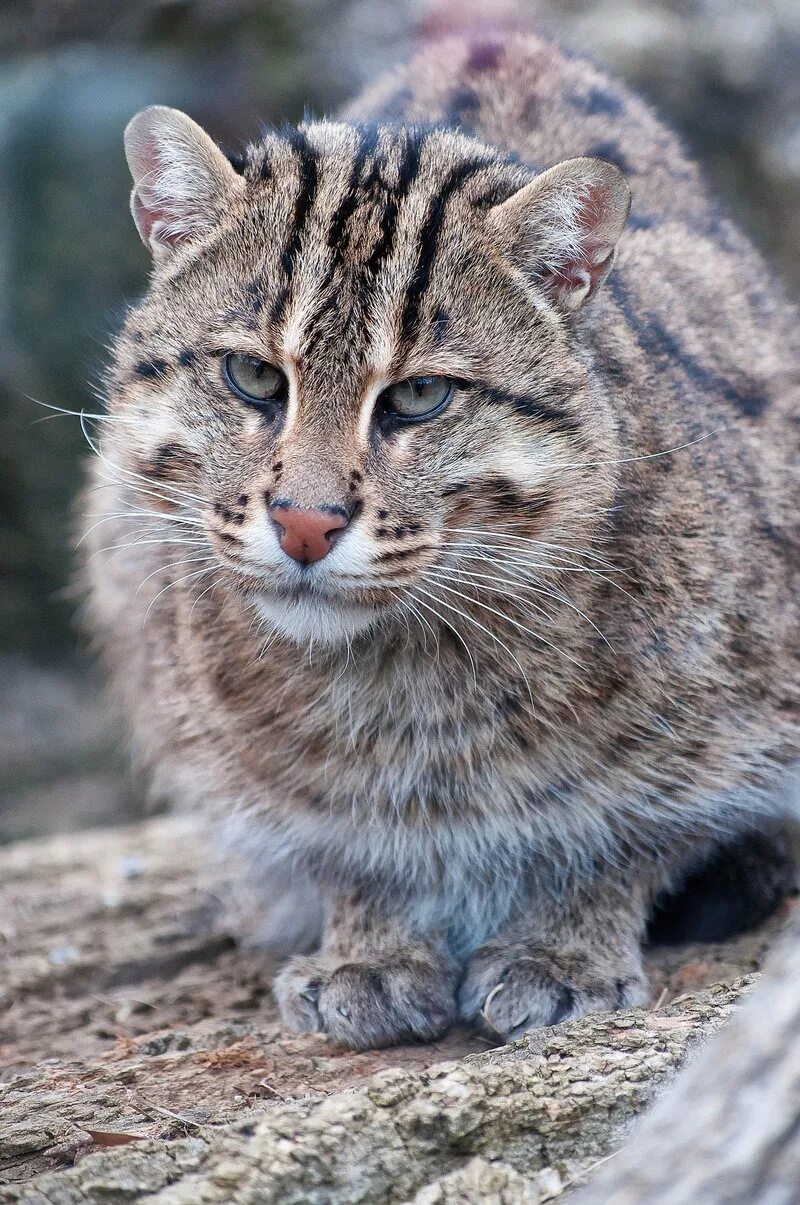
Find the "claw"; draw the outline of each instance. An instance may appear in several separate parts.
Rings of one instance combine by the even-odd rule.
[[[504,982],[501,981],[489,992],[480,1011],[480,1015],[487,1027],[496,1033],[500,1033],[491,1020],[488,1014],[488,1010],[490,1005],[494,999],[504,988]]]

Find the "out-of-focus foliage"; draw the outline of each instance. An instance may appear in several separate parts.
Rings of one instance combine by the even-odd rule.
[[[146,281],[147,260],[128,215],[128,178],[120,141],[124,124],[137,109],[153,101],[184,107],[229,148],[256,134],[260,123],[329,110],[392,60],[408,53],[416,38],[463,28],[469,22],[548,28],[632,81],[681,129],[730,203],[788,280],[800,284],[800,4],[795,0],[624,0],[428,0],[129,0],[124,4],[84,0],[6,0],[0,11],[0,532],[0,782],[0,838],[129,814],[138,797],[121,771],[94,679],[78,653],[74,599],[64,591],[71,574],[75,499],[85,447],[77,420],[47,416],[30,398],[72,409],[95,408],[91,382],[99,379],[107,336]]]

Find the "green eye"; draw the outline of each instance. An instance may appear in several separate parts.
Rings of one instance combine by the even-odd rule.
[[[228,353],[223,359],[223,377],[230,388],[245,401],[254,405],[261,405],[285,401],[288,391],[288,383],[283,372],[264,360],[237,353]]]
[[[399,418],[410,422],[423,420],[432,417],[443,410],[451,398],[454,388],[454,382],[448,378],[440,376],[419,376],[402,381],[387,388],[381,395],[381,399],[387,408]]]

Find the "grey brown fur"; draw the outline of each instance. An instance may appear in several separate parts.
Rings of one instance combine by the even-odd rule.
[[[629,91],[548,43],[525,38],[439,43],[353,104],[345,119],[267,135],[235,170],[188,119],[160,110],[136,120],[129,135],[136,223],[155,254],[154,282],[117,341],[89,531],[92,620],[145,761],[173,796],[236,818],[262,856],[320,892],[328,915],[319,951],[289,961],[275,988],[286,1023],[361,1047],[435,1036],[459,1016],[505,1034],[647,999],[639,947],[653,899],[708,847],[761,823],[799,750],[797,544],[798,321],[766,266],[714,204],[675,139]],[[276,498],[348,513],[351,525],[320,564],[301,569],[280,552],[266,512]],[[439,418],[399,430],[370,409],[380,384],[430,372],[456,379],[455,399]],[[287,408],[267,419],[231,396],[218,370],[223,352],[243,352],[286,367],[292,388]],[[538,172],[577,158],[537,186]]]

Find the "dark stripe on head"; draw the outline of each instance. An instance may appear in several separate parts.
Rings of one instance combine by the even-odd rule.
[[[281,262],[285,278],[285,282],[279,293],[272,315],[273,321],[277,323],[281,318],[291,291],[291,284],[306,222],[314,202],[319,181],[318,158],[317,152],[310,145],[304,132],[299,129],[292,129],[287,135],[287,140],[292,147],[298,160],[299,174],[299,183],[290,235],[281,257]]]
[[[418,172],[420,151],[423,138],[418,131],[412,128],[405,131],[405,145],[399,167],[397,184],[390,194],[382,217],[380,234],[367,263],[367,270],[373,277],[377,275],[384,261],[391,253],[395,236],[398,213],[402,203],[408,195]]]
[[[141,474],[158,481],[183,481],[191,474],[198,471],[200,467],[197,456],[182,445],[173,443],[160,445],[150,460],[140,460],[138,467]]]
[[[552,508],[554,500],[552,494],[542,491],[530,491],[500,474],[492,474],[474,483],[474,493],[486,500],[493,502],[500,508],[511,510],[519,514],[532,515],[542,515]]]
[[[328,245],[333,250],[335,260],[340,263],[349,242],[347,224],[357,205],[361,191],[359,185],[367,158],[375,152],[378,139],[377,127],[367,128],[361,126],[358,130],[358,143],[350,173],[343,197],[331,221],[328,236]],[[370,181],[378,175],[377,155],[375,157],[369,177]]]
[[[418,329],[421,306],[429,284],[432,267],[436,256],[441,229],[448,202],[473,175],[487,167],[486,159],[467,160],[454,168],[437,195],[431,198],[426,217],[418,236],[417,262],[405,299],[401,323],[401,337],[406,343]]]
[[[379,555],[376,560],[382,563],[403,560],[410,558],[422,552],[430,550],[428,545],[423,545],[410,548],[394,550]]]
[[[525,418],[546,426],[552,431],[571,436],[579,434],[581,430],[581,424],[577,419],[561,408],[541,401],[528,395],[508,392],[480,385],[477,390],[480,397],[493,404],[506,405]]]
[[[349,243],[348,224],[358,204],[360,198],[372,184],[380,178],[377,155],[374,155],[372,166],[365,180],[362,180],[365,163],[370,155],[374,154],[378,139],[378,127],[357,127],[358,141],[346,186],[341,200],[331,220],[327,240],[332,255],[324,277],[320,283],[319,290],[322,300],[307,323],[307,332],[313,332],[321,328],[328,312],[335,310],[341,305],[341,297],[331,288],[337,268],[343,263]]]

